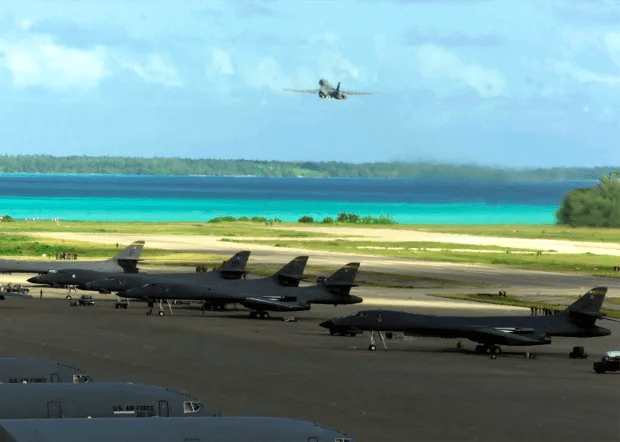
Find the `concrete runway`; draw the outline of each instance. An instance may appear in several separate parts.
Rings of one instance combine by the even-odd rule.
[[[504,353],[495,360],[473,354],[474,343],[465,341],[465,350],[456,350],[456,340],[421,338],[413,340],[388,340],[388,351],[368,352],[368,337],[332,337],[316,324],[328,318],[378,306],[434,314],[509,315],[530,313],[522,309],[425,297],[426,293],[456,291],[471,293],[501,290],[546,301],[560,295],[578,296],[597,286],[610,286],[608,297],[620,297],[620,280],[572,275],[385,258],[287,249],[251,247],[251,262],[284,264],[296,255],[310,254],[309,265],[331,265],[335,270],[347,262],[361,261],[361,269],[460,281],[456,285],[423,283],[411,289],[357,287],[351,293],[365,297],[365,304],[349,306],[314,306],[311,311],[296,314],[298,322],[249,320],[247,310],[202,313],[196,309],[176,308],[173,316],[145,316],[146,304],[133,303],[129,310],[115,310],[110,297],[98,296],[95,307],[71,308],[63,297],[65,290],[44,288],[45,300],[36,299],[40,289],[32,289],[33,300],[8,298],[0,303],[0,355],[42,357],[77,366],[100,380],[144,382],[188,391],[224,415],[282,416],[314,421],[343,430],[360,442],[463,441],[534,441],[565,440],[620,441],[620,373],[595,375],[591,364],[607,350],[620,348],[620,323],[603,322],[599,324],[612,330],[612,336],[593,339],[554,338],[552,345],[539,347],[503,347]],[[103,234],[98,241],[128,243],[136,239],[145,239],[147,247],[222,253],[223,259],[244,248],[238,244],[220,243],[214,248],[203,247],[200,242],[179,242],[173,247],[152,237],[126,238]],[[590,355],[587,360],[570,360],[567,355],[573,346],[582,345]],[[27,275],[0,275],[0,283],[20,283]],[[537,354],[537,359],[524,359],[525,350]],[[568,298],[560,298],[559,303],[569,303]]]
[[[224,415],[282,416],[314,421],[346,431],[360,442],[431,441],[516,441],[569,440],[616,441],[620,438],[620,374],[596,375],[591,363],[608,349],[620,349],[620,323],[604,323],[613,330],[613,336],[595,339],[556,338],[550,347],[504,348],[504,353],[496,360],[473,354],[474,343],[468,342],[464,351],[456,349],[456,340],[425,338],[410,340],[388,340],[388,351],[367,352],[368,337],[332,337],[316,324],[325,319],[359,310],[359,306],[338,307],[316,306],[310,311],[298,314],[299,322],[284,322],[277,319],[262,321],[248,319],[247,310],[202,313],[198,310],[177,307],[173,316],[145,316],[146,304],[135,303],[127,310],[114,310],[112,301],[98,300],[94,307],[69,307],[67,300],[57,299],[7,299],[0,304],[0,354],[7,356],[36,356],[74,365],[93,375],[97,380],[145,382],[190,392]],[[584,345],[590,355],[588,360],[570,360],[567,355],[573,345]],[[522,354],[526,349],[537,354],[536,360],[526,360]],[[438,313],[437,308],[416,307],[415,311]],[[516,314],[509,310],[502,312],[493,309],[493,314]],[[452,313],[463,314],[463,310],[453,305]],[[479,306],[472,315],[486,312]]]

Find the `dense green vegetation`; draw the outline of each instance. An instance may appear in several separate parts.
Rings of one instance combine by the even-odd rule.
[[[320,162],[309,161],[301,162],[166,158],[104,157],[72,156],[60,157],[45,155],[14,156],[5,155],[0,157],[0,173],[88,173],[111,174],[167,175],[255,176],[270,177],[295,177],[299,176],[320,178],[341,177],[384,177],[399,178],[422,177],[455,177],[489,179],[524,179],[547,180],[574,179],[597,179],[603,174],[608,174],[617,168],[611,167],[583,168],[517,169],[422,162],[381,162],[356,164],[332,161]]]
[[[582,188],[571,191],[564,199],[556,214],[559,223],[564,225],[577,226],[610,227],[620,227],[620,175],[614,173],[607,176],[602,176],[600,183],[591,188]]]

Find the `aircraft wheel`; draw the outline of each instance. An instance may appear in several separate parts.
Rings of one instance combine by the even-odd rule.
[[[164,316],[164,312],[162,311],[160,311],[158,312],[159,316]]]
[[[257,319],[258,317],[258,312],[254,311],[251,311],[250,313],[250,317],[253,319]]]
[[[116,304],[115,305],[115,309],[119,309],[120,307],[118,303]]]
[[[67,295],[66,298],[68,300],[72,300],[72,299],[71,295]]]
[[[388,339],[393,339],[393,332],[386,332],[385,337]]]
[[[369,351],[376,351],[376,346],[375,344],[371,344],[368,348]]]
[[[501,353],[501,348],[498,346],[492,346],[491,349],[493,354],[498,355]]]
[[[153,313],[149,311],[148,312],[147,310],[146,315],[150,315]]]
[[[457,349],[460,349],[464,347],[464,344],[460,341],[456,343],[458,344],[456,345]]]
[[[123,306],[124,309],[127,309],[128,307],[127,303],[126,305],[125,303]]]

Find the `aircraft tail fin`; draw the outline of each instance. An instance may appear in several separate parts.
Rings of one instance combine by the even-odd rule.
[[[354,283],[360,263],[353,262],[355,263],[348,263],[337,271],[332,275],[325,279],[324,283],[327,289],[337,294],[346,295],[350,294],[350,289],[359,285]]]
[[[129,272],[136,271],[136,267],[139,260],[140,261],[140,256],[145,243],[144,241],[135,241],[120,252],[111,260],[117,261],[119,265],[125,269],[125,271]]]
[[[220,272],[221,279],[241,279],[246,272],[245,269],[251,251],[242,251],[237,253],[232,257],[226,261],[224,261],[222,265],[215,269]]]
[[[604,313],[600,312],[601,307],[607,292],[607,287],[597,287],[592,289],[573,303],[568,306],[564,311],[571,317],[582,322],[584,321],[594,323],[597,318],[605,317]]]
[[[338,95],[340,87],[340,82],[339,81],[336,88],[336,92]]]
[[[303,275],[308,258],[308,256],[298,256],[283,267],[273,275],[279,285],[286,286],[292,286],[297,287],[301,279],[303,279]]]

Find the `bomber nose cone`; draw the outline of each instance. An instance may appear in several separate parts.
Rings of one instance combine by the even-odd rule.
[[[320,323],[319,325],[322,327],[329,329],[333,326],[333,320],[327,320],[325,321]]]
[[[34,283],[39,283],[41,282],[39,278],[39,276],[34,276],[36,277],[32,277],[28,279],[27,278],[27,282]]]
[[[361,303],[363,302],[363,298],[357,296],[351,295],[350,294],[351,302],[349,303],[354,304]]]

